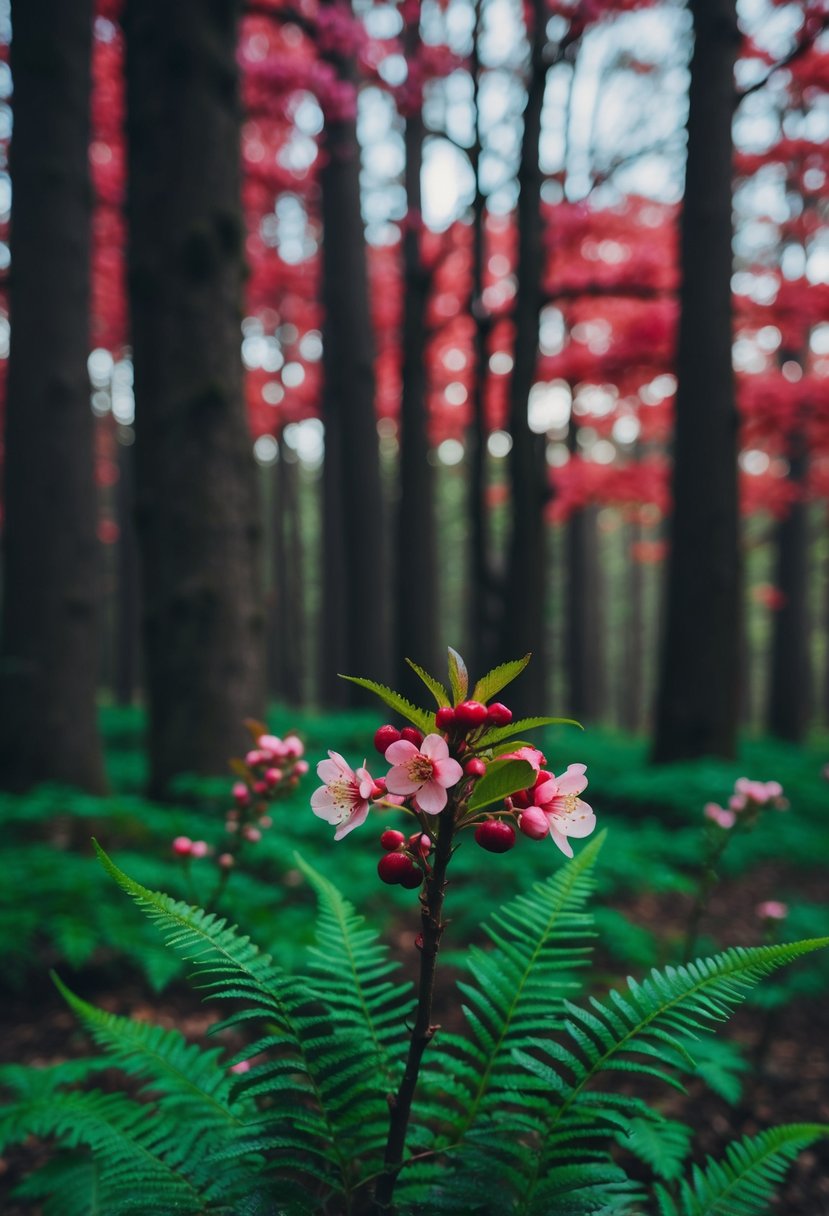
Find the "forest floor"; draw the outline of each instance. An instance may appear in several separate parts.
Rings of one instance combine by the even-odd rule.
[[[687,1095],[671,1092],[661,1106],[668,1116],[687,1120],[696,1130],[694,1155],[698,1161],[707,1153],[719,1156],[726,1141],[784,1122],[829,1122],[829,1001],[813,997],[794,1000],[772,1013],[751,1006],[743,1007],[729,1024],[729,1036],[739,1043],[749,1064],[740,1101],[732,1107],[699,1082],[694,1082]],[[0,1056],[4,1062],[45,1065],[88,1054],[91,1049],[68,1009],[44,975],[44,981],[0,1004]],[[111,1011],[178,1027],[188,1037],[205,1043],[207,1029],[218,1016],[183,983],[174,984],[159,997],[133,977],[91,967],[73,978],[73,986],[87,999]],[[768,1211],[782,1216],[829,1216],[829,1142],[824,1141],[800,1156]],[[747,913],[769,888],[761,869],[736,881],[723,883],[712,898],[705,929],[722,941],[760,942],[758,924]],[[679,933],[687,917],[687,896],[646,894],[617,904],[629,918],[660,936]],[[7,1216],[40,1216],[40,1205],[11,1200],[15,1185],[48,1155],[43,1145],[31,1142],[0,1157],[0,1210]],[[407,969],[415,969],[411,927],[401,924],[391,936]],[[441,1009],[439,991],[436,1020],[455,1029],[460,1027],[460,1011],[445,1000]],[[103,1073],[96,1080],[96,1085],[118,1088],[119,1076]],[[820,900],[824,894],[816,876],[803,896]]]

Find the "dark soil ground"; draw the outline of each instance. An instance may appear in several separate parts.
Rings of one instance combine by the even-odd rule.
[[[707,1152],[719,1156],[728,1140],[783,1122],[829,1122],[829,1005],[826,1000],[798,1000],[770,1015],[751,1007],[742,1008],[730,1023],[729,1034],[741,1044],[751,1065],[740,1102],[733,1108],[699,1083],[686,1096],[670,1093],[664,1108],[669,1115],[687,1120],[696,1130],[697,1159]],[[55,989],[45,980],[34,989],[8,997],[0,1009],[0,1059],[43,1065],[90,1053],[90,1047]],[[219,1017],[182,983],[157,998],[133,978],[93,969],[72,979],[74,989],[103,1008],[179,1028],[191,1039],[204,1041],[208,1026]],[[721,941],[753,944],[762,940],[751,910],[770,888],[768,877],[760,871],[733,884],[725,883],[713,898],[703,930]],[[783,1189],[768,1211],[785,1216],[829,1216],[829,1140],[804,1153],[789,1173]],[[30,1142],[0,1159],[0,1211],[6,1216],[38,1216],[40,1208],[11,1200],[14,1185],[47,1155],[43,1145]],[[631,918],[670,938],[679,936],[689,908],[684,897],[646,895],[622,907]],[[413,967],[412,929],[401,927],[398,937],[402,958]],[[436,1021],[455,1027],[457,1008],[436,1008]],[[105,1073],[95,1079],[98,1085],[118,1087],[119,1077]],[[816,878],[813,891],[803,890],[804,898],[825,898]]]

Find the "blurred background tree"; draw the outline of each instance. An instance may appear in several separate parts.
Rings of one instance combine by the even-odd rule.
[[[14,233],[3,310],[18,309],[6,401],[6,653],[11,651],[15,531],[15,342],[40,374],[59,362],[45,301],[90,274],[91,304],[60,305],[62,318],[88,316],[88,400],[77,433],[93,422],[104,627],[69,648],[102,695],[147,702],[156,792],[179,770],[211,772],[236,745],[236,723],[271,697],[296,706],[335,704],[347,693],[337,670],[390,679],[403,654],[428,665],[448,642],[485,662],[534,649],[539,659],[515,689],[516,709],[553,705],[558,712],[652,734],[656,758],[731,752],[737,724],[795,739],[826,716],[829,695],[827,497],[829,492],[827,164],[827,17],[822,3],[757,0],[695,6],[668,0],[550,0],[542,6],[493,0],[302,6],[275,0],[159,7],[97,0],[91,27],[91,251],[70,275],[47,250],[25,279],[44,283],[32,318],[15,302]],[[37,147],[26,151],[26,77],[19,76],[11,187],[24,192]],[[37,733],[37,699],[16,699],[17,741]],[[80,233],[68,203],[52,213],[51,240]],[[76,506],[94,482],[72,457]],[[42,439],[37,474],[58,486]],[[63,86],[37,99],[47,112],[61,104]],[[42,775],[30,751],[22,781]],[[138,641],[137,600],[148,627]]]

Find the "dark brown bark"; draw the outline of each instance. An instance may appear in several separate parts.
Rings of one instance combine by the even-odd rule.
[[[365,234],[361,212],[360,155],[354,118],[327,119],[322,139],[323,166],[320,175],[323,230],[322,268],[323,320],[323,386],[322,407],[325,435],[323,528],[322,695],[327,704],[364,703],[365,696],[354,686],[337,678],[337,673],[382,677],[388,663],[383,606],[388,586],[379,568],[382,550],[382,503],[375,410],[374,354],[369,303]],[[353,83],[353,65],[335,56],[332,61],[341,77]]]
[[[597,550],[596,519],[594,507],[586,506],[573,512],[565,525],[566,577],[566,631],[565,662],[567,685],[566,715],[584,722],[595,722],[599,719],[602,696],[602,675],[603,651],[600,624],[599,556]],[[568,434],[568,446],[572,454],[577,450],[578,424],[571,418]]]
[[[490,321],[482,299],[484,282],[486,200],[481,188],[480,173],[481,143],[479,105],[481,69],[479,55],[482,15],[482,0],[477,0],[475,8],[475,25],[469,71],[473,81],[473,110],[475,118],[475,135],[469,155],[476,185],[472,211],[472,266],[471,311],[474,328],[474,350],[475,368],[472,386],[471,424],[467,438],[467,460],[469,471],[468,507],[470,528],[468,565],[469,575],[467,608],[468,638],[464,644],[470,670],[484,672],[499,662],[497,632],[499,606],[491,560],[487,490],[487,448],[486,387],[488,375],[487,350]]]
[[[518,253],[516,276],[514,364],[510,384],[510,430],[513,443],[509,460],[512,524],[503,597],[502,642],[503,658],[515,658],[531,650],[534,658],[511,694],[511,704],[516,713],[541,712],[545,704],[546,678],[545,612],[547,571],[544,510],[548,497],[545,435],[532,432],[528,423],[528,402],[536,371],[543,257],[541,205],[542,174],[539,164],[541,117],[546,81],[544,54],[546,42],[546,11],[541,0],[533,0],[530,69],[518,177]]]
[[[658,762],[709,755],[734,755],[738,712],[740,575],[737,486],[737,423],[732,366],[731,237],[733,69],[739,40],[734,0],[691,0],[695,37],[690,86],[686,183],[681,230],[682,289],[677,368],[678,381],[673,480],[674,507],[671,525],[665,632],[663,641],[653,757]]]
[[[624,608],[626,617],[623,628],[621,667],[621,683],[619,693],[619,721],[623,729],[635,733],[642,727],[643,687],[644,580],[642,565],[634,556],[634,547],[641,538],[642,528],[638,520],[632,520],[624,527],[625,561],[625,573]]]
[[[93,419],[89,402],[89,277],[91,196],[88,164],[92,0],[16,0],[12,5],[13,35],[11,61],[14,84],[14,132],[11,150],[13,201],[10,244],[12,267],[9,291],[11,330],[5,431],[4,596],[0,658],[0,771],[5,787],[19,789],[51,779],[99,793],[105,786],[95,704],[99,657],[99,547],[96,535],[97,505],[93,474]]]
[[[126,8],[129,169],[129,271],[135,370],[137,522],[145,600],[145,631],[151,791],[163,794],[176,772],[225,773],[228,756],[244,745],[243,719],[264,709],[264,628],[261,583],[261,523],[255,470],[246,422],[240,350],[240,321],[243,245],[240,193],[238,80],[235,56],[238,7],[236,0],[129,0]]]
[[[119,533],[117,549],[115,623],[115,657],[114,694],[116,702],[123,706],[132,704],[139,685],[140,606],[139,563],[134,520],[135,495],[134,478],[134,449],[132,441],[118,443],[118,458],[119,476],[116,493],[116,508]]]
[[[404,136],[406,161],[405,175],[408,221],[403,237],[403,345],[399,472],[400,490],[397,513],[395,635],[396,687],[415,700],[422,699],[423,686],[405,662],[407,656],[433,673],[443,666],[444,647],[455,640],[439,635],[437,605],[436,531],[434,512],[434,478],[429,456],[425,325],[430,276],[421,259],[421,177],[425,128],[419,110],[406,117]],[[415,53],[419,40],[417,28],[406,30],[407,54]]]
[[[790,463],[789,478],[797,495],[787,514],[776,526],[775,588],[780,595],[780,604],[773,616],[770,678],[767,713],[768,732],[779,738],[796,743],[802,742],[807,732],[810,708],[810,664],[808,599],[809,585],[809,522],[808,505],[804,494],[809,462],[805,437],[798,433],[792,437],[789,454]]]

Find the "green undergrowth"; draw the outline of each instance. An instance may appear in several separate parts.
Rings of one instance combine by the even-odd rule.
[[[112,794],[102,799],[44,785],[24,797],[0,795],[4,835],[4,881],[0,888],[0,936],[11,984],[22,984],[34,969],[65,962],[71,969],[121,958],[140,963],[152,985],[159,989],[180,973],[180,963],[113,898],[89,843],[94,834],[140,882],[191,902],[210,905],[219,874],[210,859],[194,862],[188,874],[170,854],[170,841],[181,833],[220,848],[231,777],[207,781],[181,780],[174,803],[160,806],[141,796],[145,773],[141,747],[142,715],[138,710],[106,709],[102,716]],[[655,936],[652,925],[639,923],[636,902],[647,892],[688,902],[702,853],[702,808],[706,801],[725,802],[737,776],[782,782],[792,809],[767,812],[756,829],[734,840],[721,865],[722,875],[736,879],[759,866],[773,867],[774,885],[762,897],[786,900],[791,915],[780,933],[785,939],[829,932],[829,910],[802,891],[801,877],[818,873],[829,850],[829,788],[821,773],[829,754],[829,739],[799,749],[765,740],[745,740],[737,763],[711,760],[655,768],[648,765],[646,741],[605,731],[555,727],[536,735],[554,773],[574,762],[587,763],[590,783],[586,795],[610,836],[596,875],[604,898],[615,905],[603,911],[599,923],[604,950],[617,961],[636,968],[666,961],[681,944]],[[381,829],[401,824],[393,811],[334,843],[330,827],[311,814],[307,801],[317,782],[312,769],[330,746],[381,776],[385,766],[371,745],[379,717],[366,711],[320,716],[275,710],[268,723],[279,734],[296,727],[305,738],[312,771],[297,790],[273,808],[274,825],[231,878],[217,910],[231,912],[288,968],[310,942],[312,896],[293,859],[296,848],[372,920],[401,925],[401,945],[415,920],[412,894],[380,883],[376,874]],[[515,850],[499,857],[479,850],[469,833],[456,857],[447,908],[452,923],[446,944],[468,939],[493,906],[555,870],[564,860],[551,842],[520,839]],[[822,988],[829,978],[817,968],[764,990],[769,1005],[786,1000],[793,985]]]

